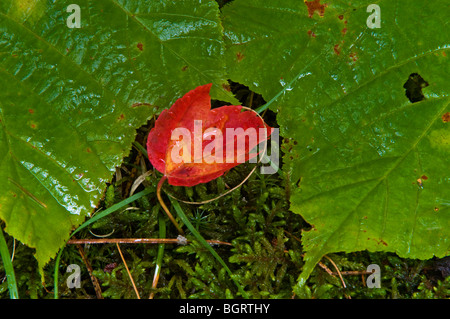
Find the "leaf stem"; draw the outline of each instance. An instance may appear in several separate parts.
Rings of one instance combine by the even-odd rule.
[[[157,197],[159,201],[161,206],[171,221],[177,229],[179,233],[179,234],[184,235],[184,232],[176,221],[172,214],[170,212],[166,205],[162,199],[161,194],[161,190],[162,186],[167,178],[166,176],[163,176],[160,180],[157,186]]]

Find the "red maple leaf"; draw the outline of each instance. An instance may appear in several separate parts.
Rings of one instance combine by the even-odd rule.
[[[255,112],[249,111],[241,112],[242,106],[230,105],[217,108],[211,110],[210,92],[211,84],[207,84],[194,89],[175,102],[169,110],[165,110],[161,113],[147,139],[147,147],[149,159],[153,166],[165,176],[171,185],[180,186],[193,186],[200,183],[206,183],[220,176],[228,170],[258,155],[257,151],[252,153],[253,148],[268,138],[272,131]]]
[[[160,191],[163,183],[167,179],[169,184],[177,186],[192,186],[210,181],[220,176],[230,169],[257,156],[258,152],[254,150],[258,144],[267,140],[273,129],[266,125],[256,112],[252,111],[241,112],[242,106],[233,105],[220,107],[211,110],[211,102],[209,92],[212,84],[207,84],[196,88],[177,100],[169,110],[164,110],[158,118],[153,129],[149,133],[147,141],[147,148],[149,159],[153,166],[164,175],[157,186],[157,195],[161,205],[173,223],[181,234],[183,233],[161,198]]]

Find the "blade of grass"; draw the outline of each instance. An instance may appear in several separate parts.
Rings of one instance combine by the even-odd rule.
[[[89,225],[106,216],[120,209],[138,199],[154,191],[152,189],[148,188],[114,205],[96,215],[90,219],[86,221],[81,225],[71,234],[70,238],[83,229]],[[54,276],[54,298],[58,300],[58,273],[60,260],[64,247],[59,251],[59,252],[55,261]]]
[[[243,298],[249,299],[247,294],[239,283],[234,277],[232,272],[227,265],[223,260],[211,246],[195,228],[184,213],[180,206],[178,202],[169,197],[173,207],[184,224],[191,232],[196,238],[216,259],[225,269],[233,281],[236,285]]]
[[[126,199],[97,214],[93,217],[85,222],[74,231],[71,235],[71,237],[89,225],[106,216],[118,210],[131,203],[140,198],[153,192],[153,189],[148,188]]]
[[[10,295],[10,299],[18,299],[19,297],[15,275],[13,266],[11,260],[11,258],[3,232],[2,228],[0,226],[0,253],[3,263],[6,274],[8,288]]]
[[[132,144],[147,158],[148,158],[148,154],[146,149],[139,143],[136,141],[135,140]]]

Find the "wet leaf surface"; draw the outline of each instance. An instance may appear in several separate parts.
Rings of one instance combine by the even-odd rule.
[[[189,1],[169,3],[141,1],[103,1],[99,2],[77,1],[81,11],[81,28],[67,28],[66,21],[70,14],[66,9],[70,2],[26,1],[0,1],[0,181],[0,218],[6,222],[6,231],[22,242],[36,249],[36,256],[41,267],[53,257],[68,237],[71,230],[82,222],[95,208],[102,197],[106,184],[129,151],[137,128],[162,109],[171,105],[177,97],[200,84],[213,83],[212,96],[217,99],[230,102],[236,101],[222,86],[226,81],[224,63],[221,58],[224,48],[217,4],[213,1]]]
[[[323,11],[318,10],[320,1],[303,2],[299,1],[236,1],[222,9],[231,79],[245,85],[263,96],[272,110],[276,111],[281,134],[285,139],[284,171],[292,180],[291,210],[303,216],[312,227],[303,233],[302,239],[306,252],[304,269],[299,281],[301,287],[322,255],[334,252],[350,252],[363,250],[396,252],[402,257],[426,259],[450,254],[450,199],[449,195],[450,185],[450,129],[446,115],[449,110],[448,85],[448,37],[443,34],[441,21],[445,21],[444,2],[398,1],[381,1],[381,28],[368,29],[366,21],[370,13],[366,13],[367,1],[353,1],[349,3],[329,2]],[[240,25],[246,19],[245,29]]]

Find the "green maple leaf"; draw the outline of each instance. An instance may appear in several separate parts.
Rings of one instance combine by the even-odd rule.
[[[395,252],[402,257],[426,259],[435,256],[441,257],[450,254],[450,136],[448,84],[449,37],[443,30],[448,25],[444,1],[377,1],[380,11],[380,28],[369,28],[372,12],[367,12],[368,1],[329,2],[325,5],[317,1],[249,1],[237,0],[223,8],[224,29],[227,45],[227,59],[231,79],[246,85],[263,96],[272,110],[276,111],[281,135],[288,140],[284,145],[284,171],[290,175],[292,183],[291,211],[302,215],[313,228],[303,232],[302,239],[305,251],[305,264],[297,287],[302,286],[317,262],[326,254],[334,252],[350,252],[363,250]]]
[[[80,11],[80,28],[68,28],[66,21],[74,11],[67,12],[70,1],[41,1],[9,0],[0,3],[0,217],[6,224],[6,232],[36,250],[36,257],[41,269],[65,243],[72,229],[81,223],[96,207],[104,192],[105,184],[130,150],[137,128],[162,109],[168,107],[186,92],[201,84],[213,83],[212,95],[217,99],[234,102],[234,98],[221,85],[226,83],[225,66],[222,57],[224,51],[218,6],[214,1],[157,2],[153,1],[77,1]]]

